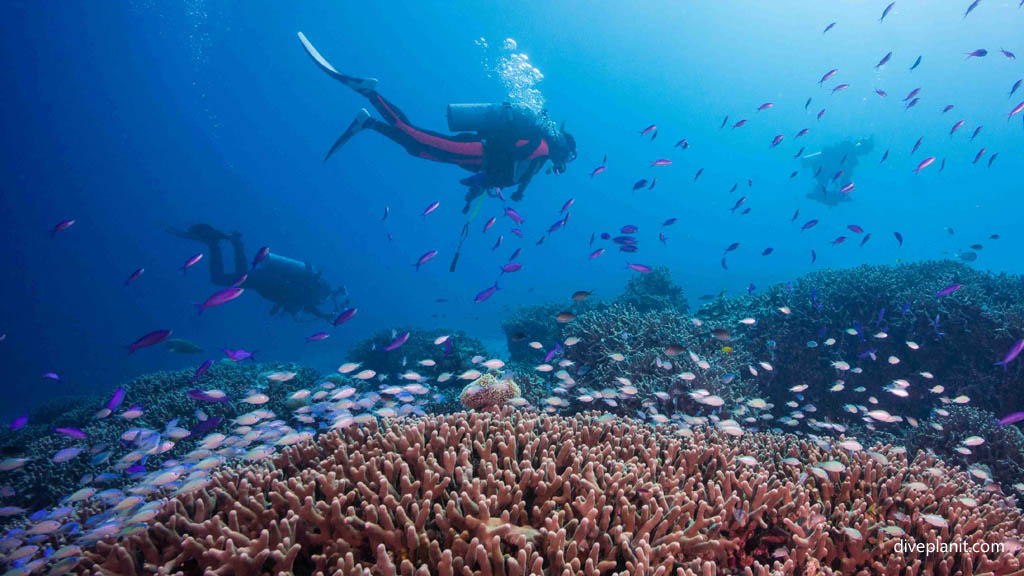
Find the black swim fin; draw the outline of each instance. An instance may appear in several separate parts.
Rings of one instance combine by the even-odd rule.
[[[354,135],[363,129],[370,119],[370,113],[364,108],[358,112],[352,122],[346,130],[336,141],[324,157],[324,163]]]

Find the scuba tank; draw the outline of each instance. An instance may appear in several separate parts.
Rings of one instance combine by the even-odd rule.
[[[452,104],[447,105],[447,118],[449,130],[453,132],[476,132],[481,133],[514,132],[518,129],[529,129],[537,126],[538,120],[537,115],[523,104],[502,103]]]

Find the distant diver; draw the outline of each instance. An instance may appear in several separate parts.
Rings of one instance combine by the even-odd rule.
[[[240,233],[226,234],[206,224],[195,224],[185,231],[168,228],[168,232],[177,237],[201,242],[207,245],[209,253],[211,283],[221,286],[239,286],[257,293],[274,304],[270,314],[285,312],[297,318],[305,312],[316,318],[333,321],[341,307],[336,300],[337,296],[347,297],[344,285],[335,289],[308,263],[269,253],[258,263],[251,267],[246,257]],[[220,244],[220,240],[227,240],[231,243],[234,253],[232,273],[225,270],[223,255]],[[327,311],[320,307],[329,300],[333,310]]]
[[[377,131],[405,148],[408,153],[419,158],[457,165],[475,174],[459,182],[469,187],[463,213],[468,213],[472,201],[486,192],[490,195],[499,195],[501,188],[517,186],[510,199],[519,201],[533,176],[537,174],[549,159],[552,163],[552,172],[559,174],[565,172],[567,163],[576,159],[576,145],[573,136],[547,118],[546,111],[537,114],[524,106],[507,103],[487,104],[449,104],[447,112],[449,130],[461,134],[447,135],[412,126],[402,112],[376,91],[377,79],[352,77],[340,73],[325,60],[300,31],[298,36],[306,51],[324,72],[368,99],[386,122],[373,119],[365,108],[360,110],[348,128],[328,151],[325,161],[356,133],[367,128]]]
[[[873,136],[865,140],[852,141],[848,140],[825,148],[820,153],[804,156],[802,160],[803,169],[811,172],[816,183],[806,197],[830,206],[835,206],[842,202],[849,201],[851,191],[846,188],[853,183],[854,170],[858,164],[858,157],[870,153],[874,147]]]

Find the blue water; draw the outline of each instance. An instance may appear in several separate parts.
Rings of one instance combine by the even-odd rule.
[[[191,0],[181,3],[5,3],[0,9],[0,55],[7,80],[0,94],[0,229],[6,278],[0,289],[0,360],[6,400],[0,410],[8,418],[55,395],[107,390],[141,373],[195,366],[200,360],[154,348],[127,355],[124,346],[154,329],[170,329],[216,356],[223,347],[256,350],[258,359],[293,361],[332,371],[350,345],[377,330],[403,326],[462,328],[501,352],[500,319],[519,305],[562,299],[581,288],[612,297],[631,274],[625,261],[668,266],[690,297],[790,280],[812,269],[948,257],[976,242],[986,244],[975,266],[1020,274],[1022,124],[1005,116],[1024,95],[1006,96],[1024,70],[997,48],[1024,53],[1019,31],[1024,13],[1014,3],[987,1],[964,20],[967,2],[900,2],[882,25],[877,20],[886,2],[647,3],[640,7],[619,3],[361,3],[345,2],[229,4]],[[315,68],[295,37],[301,29],[340,71],[380,79],[379,89],[418,125],[444,131],[446,103],[500,101],[508,96],[484,63],[503,58],[502,40],[512,38],[544,76],[538,87],[553,118],[564,122],[579,144],[579,158],[565,175],[538,175],[516,209],[526,218],[526,239],[515,239],[496,199],[485,203],[474,220],[456,272],[447,271],[464,218],[460,168],[414,159],[376,133],[361,134],[325,164],[322,156],[365,101]],[[204,261],[184,275],[177,268],[201,247],[163,232],[198,222],[242,232],[250,258],[258,247],[314,264],[333,285],[345,284],[359,314],[321,343],[303,340],[328,326],[267,315],[271,305],[254,293],[197,317],[192,304],[213,293]],[[832,208],[804,198],[814,183],[793,154],[872,135],[875,150],[859,160],[851,201]],[[590,234],[616,231],[626,223],[640,226],[641,252],[628,258],[613,249],[591,261]],[[478,305],[473,296],[494,282],[500,265],[521,245],[523,270],[500,280],[498,294]],[[535,245],[569,198],[576,198],[568,228]],[[970,162],[981,145],[1000,155],[991,168]],[[942,173],[935,164],[915,176],[913,169],[926,155],[947,159]],[[845,225],[858,224],[873,235],[863,249]],[[922,103],[906,112],[899,100],[918,86]],[[657,241],[658,224],[679,217],[664,246]],[[431,248],[441,254],[417,272],[410,265]],[[635,180],[656,177],[656,188],[630,193]],[[743,129],[718,128],[725,116],[750,121]],[[49,230],[68,217],[77,223],[51,240]],[[722,250],[733,241],[741,244],[721,269]],[[655,142],[636,133],[652,123],[659,126]],[[821,89],[816,81],[832,67],[841,71]],[[608,171],[592,179],[587,175],[608,155]],[[442,207],[424,220],[418,215],[435,199]],[[139,266],[147,271],[127,288],[123,281]],[[894,59],[877,73],[872,67],[890,50]],[[966,51],[988,48],[986,58],[965,60]],[[750,214],[728,211],[744,195]],[[797,226],[811,217],[821,224],[801,234]],[[649,168],[651,160],[673,158],[673,166]],[[975,143],[966,141],[978,123],[985,126]],[[951,139],[949,129],[960,118],[967,122]],[[481,233],[490,216],[500,217],[493,230]],[[844,245],[828,246],[839,234],[852,237]],[[777,133],[786,137],[777,149],[767,146]],[[60,374],[60,383],[40,378],[46,371]],[[909,151],[920,136],[924,144],[912,158]],[[684,136],[689,150],[671,149]],[[505,243],[492,253],[498,233]],[[906,238],[898,249],[893,231]],[[829,94],[841,82],[850,89]]]

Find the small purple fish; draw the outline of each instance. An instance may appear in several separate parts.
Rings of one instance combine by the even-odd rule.
[[[968,53],[966,59],[975,58],[987,56],[988,52],[986,49],[977,49]]]
[[[734,242],[725,248],[724,252],[730,252],[735,250],[741,245],[737,242]]]
[[[9,426],[9,430],[15,430],[23,428],[27,424],[28,420],[28,416],[26,414],[15,419]]]
[[[952,284],[935,293],[936,298],[947,296],[959,290],[963,286],[960,284]]]
[[[350,307],[343,310],[342,311],[333,322],[333,326],[338,326],[346,322],[352,318],[358,311],[358,309],[354,307]]]
[[[231,288],[238,288],[242,286],[247,280],[248,278],[248,274],[246,273],[247,274],[243,274],[232,284]]]
[[[421,255],[417,262],[413,264],[413,265],[418,272],[420,266],[431,260],[438,255],[438,250],[431,250]]]
[[[500,267],[502,274],[508,273],[512,273],[518,271],[522,269],[522,264],[515,262],[512,262],[505,264]]]
[[[495,292],[499,290],[497,282],[495,282],[494,285],[483,290],[476,295],[474,299],[474,303],[480,303],[490,298]]]
[[[231,361],[236,362],[240,362],[249,359],[255,361],[254,356],[254,352],[246,351],[242,349],[233,350],[229,349],[224,349],[224,353]]]
[[[181,268],[183,275],[187,270],[187,269],[198,263],[204,257],[203,253],[197,253],[188,259]]]
[[[505,208],[504,214],[512,220],[517,224],[523,224],[524,220],[514,209],[509,207],[510,208]]]
[[[325,332],[320,332],[309,336],[304,339],[306,343],[325,340],[330,337],[330,334]]]
[[[589,259],[593,260],[597,258],[602,255],[605,251],[605,249],[604,248],[600,248],[595,250],[589,255]]]
[[[390,212],[390,206],[386,204],[384,212],[381,220],[385,222]]]
[[[662,223],[662,226],[668,226],[672,225],[677,222],[677,218],[673,217],[666,220]]]
[[[809,229],[813,227],[818,223],[818,219],[813,219],[808,221],[801,227],[801,231],[804,231]]]
[[[762,252],[762,256],[766,256],[771,254],[773,253],[773,249],[772,247],[768,247]]]
[[[1024,420],[1024,412],[1015,412],[1001,418],[998,422],[998,426],[1003,426],[1018,422]]]
[[[632,189],[635,193],[636,190],[642,189],[647,185],[648,181],[645,179],[640,179],[633,185]]]
[[[627,262],[626,266],[630,269],[641,273],[646,274],[652,272],[651,268],[647,266],[642,264],[630,263]]]
[[[191,398],[203,402],[227,404],[229,401],[227,397],[215,397],[202,390],[195,389],[187,390],[187,395]]]
[[[125,397],[126,393],[125,388],[118,388],[114,393],[111,398],[106,405],[106,409],[112,412],[122,403]]]
[[[87,438],[87,434],[83,431],[79,429],[75,428],[56,427],[52,429],[55,432],[66,436],[79,439],[83,439]]]
[[[202,314],[203,311],[208,308],[222,305],[235,299],[242,295],[244,289],[240,287],[230,287],[217,291],[202,303],[193,303],[198,309],[198,314]]]
[[[56,373],[51,372],[43,374],[43,378],[50,379],[56,381],[60,381],[60,378]]]
[[[544,363],[550,362],[556,355],[562,351],[561,344],[556,342],[555,347],[546,354],[544,359]]]
[[[406,332],[399,335],[389,344],[383,349],[386,352],[392,351],[402,346],[408,340],[410,336],[410,332]]]
[[[128,277],[124,283],[125,286],[127,286],[139,278],[145,272],[145,268],[138,268]]]
[[[51,233],[51,239],[58,233],[66,230],[76,223],[74,219],[61,220],[52,230]]]
[[[520,255],[522,248],[516,248],[516,249],[512,254],[509,259],[509,261],[513,261]]]
[[[484,226],[483,228],[483,232],[485,233],[491,229],[496,222],[496,217],[492,217],[488,220],[486,221]]]
[[[190,435],[195,436],[203,435],[211,431],[217,427],[223,419],[219,416],[212,416],[200,422],[190,430]]]
[[[498,248],[502,245],[503,239],[503,235],[499,234],[499,236],[496,242],[492,247],[492,251],[496,250]]]
[[[212,359],[209,359],[204,362],[197,368],[193,377],[193,382],[197,382],[201,377],[212,365],[213,361]]]
[[[128,353],[131,354],[142,348],[151,346],[159,343],[165,340],[171,335],[172,331],[170,330],[156,330],[141,337],[131,344],[127,346]]]
[[[998,362],[994,365],[1000,365],[1006,370],[1009,363],[1019,356],[1024,349],[1024,338],[1016,342],[1007,353],[1002,362]]]
[[[254,268],[268,257],[269,253],[269,247],[263,245],[257,252],[252,262],[252,268]]]
[[[859,246],[862,247],[868,242],[871,237],[871,233],[867,233],[861,241]]]

